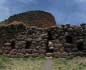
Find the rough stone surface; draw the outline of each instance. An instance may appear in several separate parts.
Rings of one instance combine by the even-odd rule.
[[[35,26],[29,28],[22,24],[18,24],[16,25],[0,26],[0,54],[2,55],[13,56],[11,57],[16,56],[23,56],[21,57],[31,56],[35,57],[41,55],[49,56],[60,57],[64,57],[70,55],[77,54],[78,52],[82,52],[79,54],[85,55],[86,49],[86,37],[85,39],[86,35],[85,34],[86,28],[84,28],[81,26],[73,26],[67,27],[67,25],[64,25],[65,28],[57,26],[58,27],[45,28],[39,28]],[[85,24],[84,26],[86,26]],[[23,29],[20,29],[21,28]]]
[[[29,26],[27,27],[31,26],[35,26],[44,28],[47,27],[56,26],[56,23],[53,15],[47,12],[36,10],[38,11],[30,11],[19,14],[15,15],[10,17],[7,21],[8,24],[16,24],[16,22],[19,23],[17,22],[21,22],[25,23],[25,25]]]
[[[14,23],[16,24],[12,24],[0,25],[0,55],[14,56],[17,57],[15,56],[19,56],[26,57],[31,56],[35,57],[40,55],[47,56],[60,57],[64,57],[70,55],[78,55],[79,53],[83,55],[85,55],[86,53],[86,24],[82,24],[79,26],[75,26],[67,24],[66,25],[54,26],[52,25],[56,25],[54,23],[54,18],[48,13],[43,12],[39,11],[35,12],[29,12],[21,14],[19,14],[17,18],[17,16],[18,15],[16,15],[12,17],[11,18],[9,22],[16,20],[20,21],[20,17],[22,21],[21,22],[23,23],[17,22]],[[33,27],[32,25],[29,27],[24,24],[29,24],[29,22],[28,18],[29,18],[31,17],[31,19],[33,19],[30,24],[33,24],[31,23],[35,24]],[[49,21],[50,26],[47,24],[48,23],[43,21],[45,20]],[[37,22],[38,24],[32,22],[34,22],[34,20],[37,20]],[[40,22],[40,25],[42,25],[45,27],[39,26],[38,26],[39,23],[38,22]],[[26,21],[28,22],[23,22],[23,20]],[[37,19],[34,18],[38,17],[37,18]],[[22,17],[24,16],[25,18]],[[27,15],[31,15],[29,16]],[[50,27],[47,27],[48,26]],[[45,28],[46,27],[48,28]]]

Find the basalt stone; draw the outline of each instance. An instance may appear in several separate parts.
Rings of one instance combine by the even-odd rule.
[[[19,56],[28,57],[28,56],[33,56],[33,57],[39,56],[39,55],[44,55],[44,56],[53,56],[53,57],[66,57],[71,55],[76,55],[78,53],[79,56],[79,53],[80,53],[80,55],[85,55],[84,53],[86,53],[86,47],[85,46],[86,46],[86,25],[85,24],[82,24],[81,26],[69,25],[68,23],[67,25],[58,25],[58,26],[52,26],[53,20],[52,20],[52,17],[50,17],[49,16],[47,17],[47,16],[45,16],[45,14],[42,14],[43,12],[39,15],[39,13],[38,12],[36,12],[37,13],[37,15],[33,12],[33,14],[32,13],[31,14],[29,14],[31,17],[28,16],[28,15],[26,15],[28,18],[26,19],[26,18],[23,18],[21,14],[21,17],[20,17],[20,14],[19,17],[17,21],[15,20],[15,22],[14,22],[14,19],[17,19],[13,17],[13,19],[9,21],[10,23],[3,26],[2,25],[0,26],[0,54],[2,54],[2,55],[9,55],[9,56],[13,56],[15,57],[18,56],[19,57]],[[25,19],[25,22],[20,22],[20,18],[21,18],[21,21],[24,21],[24,20],[22,20],[22,19]],[[38,18],[37,19],[33,17],[33,15]],[[51,23],[48,25],[47,23]],[[25,14],[23,13],[24,15],[23,16],[26,17],[24,16]],[[39,18],[39,17],[42,17],[42,18]],[[29,19],[28,21],[27,19]],[[31,22],[31,23],[29,23],[29,22]],[[34,22],[33,24],[32,22]],[[54,23],[53,25],[55,25]],[[32,14],[32,16],[31,15]],[[32,19],[34,19],[32,20]],[[27,22],[26,21],[27,20]],[[11,22],[11,21],[13,21]],[[42,21],[44,21],[42,22]],[[30,24],[32,24],[30,25]],[[78,53],[78,52],[80,52]],[[48,14],[49,15],[49,14]],[[17,16],[16,16],[17,17]],[[45,18],[46,17],[46,18]],[[49,18],[49,19],[48,19]],[[31,19],[31,20],[30,19]],[[39,20],[38,20],[39,19]],[[30,21],[29,21],[30,20]],[[35,21],[35,22],[34,22]],[[49,22],[48,22],[49,21]],[[28,22],[28,23],[27,23]],[[40,22],[40,23],[39,23]],[[44,24],[44,25],[43,25]],[[39,27],[40,26],[40,27]],[[47,26],[48,26],[48,27]],[[47,28],[46,28],[47,27]]]
[[[69,43],[64,43],[64,48],[66,52],[72,52],[72,51],[74,47],[74,45]]]
[[[12,49],[9,54],[10,55],[16,55],[17,53],[17,49]]]
[[[23,41],[16,41],[15,47],[18,49],[26,48],[25,47],[25,43],[27,42]]]
[[[81,25],[81,32],[82,30],[81,34],[82,32],[82,36],[84,43],[83,41],[83,45],[86,51],[86,24],[84,23],[82,24]]]

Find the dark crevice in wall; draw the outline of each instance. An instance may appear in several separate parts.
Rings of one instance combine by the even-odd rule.
[[[14,49],[15,49],[15,43],[16,45],[15,41],[11,41],[11,48]]]
[[[48,34],[48,35],[46,47],[46,52],[49,53],[53,53],[54,51],[55,50],[52,48],[50,48],[54,46],[49,46],[49,43],[52,39],[53,41],[52,35],[49,31]]]
[[[25,45],[25,49],[29,49],[31,45],[31,42],[30,41],[26,41]]]
[[[67,43],[73,43],[73,38],[72,37],[68,35],[69,36],[65,36],[67,37],[65,38]]]
[[[77,45],[78,51],[83,51],[84,50],[83,43],[84,42],[78,42]]]

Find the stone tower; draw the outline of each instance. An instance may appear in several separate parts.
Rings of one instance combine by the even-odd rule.
[[[30,12],[26,12],[22,13],[9,17],[8,22],[8,24],[12,23],[16,21],[17,22],[22,22],[28,26],[35,26],[44,28],[47,27],[56,26],[56,23],[53,15],[47,12],[41,11],[28,11]]]

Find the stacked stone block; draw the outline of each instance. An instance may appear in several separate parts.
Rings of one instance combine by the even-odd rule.
[[[49,28],[41,28],[34,26],[30,27],[30,28],[22,24],[18,24],[16,25],[0,26],[0,54],[2,55],[13,56],[17,57],[15,56],[23,56],[21,57],[30,56],[36,56],[43,55],[48,56],[63,57],[73,54],[75,54],[79,52],[85,55],[86,51],[86,31],[85,33],[86,29],[86,25],[84,24],[83,24],[80,26],[73,26],[66,24],[68,25],[54,26],[53,26]]]

